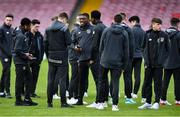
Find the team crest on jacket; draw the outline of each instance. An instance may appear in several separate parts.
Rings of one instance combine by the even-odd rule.
[[[164,42],[164,37],[159,37],[161,38],[158,38],[157,42],[160,43],[160,42]]]
[[[161,37],[160,40],[160,42],[164,42],[164,37]]]
[[[88,33],[86,34],[90,34],[91,32],[91,30],[89,28],[86,32]]]

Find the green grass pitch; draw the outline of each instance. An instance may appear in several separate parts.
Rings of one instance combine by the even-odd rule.
[[[75,106],[75,108],[60,108],[60,101],[58,100],[54,100],[53,103],[54,107],[52,108],[47,108],[47,99],[46,95],[47,85],[47,74],[48,66],[47,61],[43,61],[40,72],[39,77],[37,88],[37,94],[41,96],[41,98],[33,98],[33,100],[39,103],[39,105],[34,107],[27,107],[23,106],[19,107],[14,106],[15,98],[14,94],[15,90],[14,91],[15,83],[15,69],[14,65],[12,65],[11,72],[11,91],[13,98],[11,99],[0,98],[0,116],[180,116],[180,106],[178,106],[174,105],[175,100],[174,99],[174,86],[173,79],[171,80],[168,92],[168,98],[169,102],[173,104],[172,106],[160,106],[160,110],[138,110],[137,107],[141,105],[141,92],[142,84],[143,80],[142,81],[141,79],[141,87],[139,92],[138,95],[139,98],[134,100],[138,103],[133,105],[129,105],[124,103],[125,99],[124,98],[124,82],[122,77],[121,75],[120,84],[120,92],[121,96],[119,100],[119,107],[120,111],[118,112],[112,112],[111,109],[111,105],[107,106],[109,107],[104,109],[106,110],[97,110],[92,108],[88,108],[84,107],[87,105],[81,106]],[[84,98],[84,100],[90,104],[91,103],[95,100],[95,85],[91,74],[90,72],[89,81],[88,97]],[[142,80],[144,75],[144,69],[142,66],[142,76],[141,74]],[[0,72],[2,69],[2,67],[0,67]],[[154,101],[154,97],[153,95],[153,99]]]

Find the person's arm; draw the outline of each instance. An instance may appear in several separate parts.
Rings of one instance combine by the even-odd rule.
[[[142,52],[144,51],[146,44],[146,39],[147,33],[145,33],[144,36],[144,38],[143,38],[141,46]]]
[[[44,36],[43,44],[44,42],[43,46],[44,44],[44,51],[46,55],[47,59],[48,57],[48,45],[49,47],[48,36],[47,31],[46,29]]]
[[[70,32],[68,28],[65,32],[65,41],[67,46],[71,45],[72,42]]]
[[[141,39],[140,37],[139,43],[141,51],[142,51],[142,48],[141,47],[144,40],[145,32],[143,31],[141,36],[143,37]]]
[[[94,28],[92,37],[93,39],[92,46],[91,59],[94,60],[96,59],[96,54],[98,50],[99,52],[99,46],[101,35],[102,32],[100,30],[96,28]]]
[[[104,49],[104,42],[106,38],[106,36],[108,29],[105,29],[102,34],[100,41],[99,51],[100,59],[102,54],[102,53]]]
[[[177,37],[178,50],[180,56],[180,32],[178,32]]]
[[[170,48],[171,44],[170,46],[170,39],[168,35],[166,33],[165,38],[165,43],[166,55],[168,56]]]
[[[44,39],[42,35],[40,37],[41,41],[40,39],[40,43],[41,49],[40,47],[41,51],[41,58],[40,58],[42,61],[44,54],[44,44],[43,43]]]
[[[77,30],[73,30],[71,33],[71,37],[72,41],[71,45],[68,47],[76,51],[77,52],[81,52],[82,50],[82,49],[79,45],[78,43],[79,39],[77,35]]]
[[[4,38],[4,32],[1,26],[0,28],[0,48],[3,53],[7,54],[7,53],[4,46],[4,40],[5,36]]]
[[[129,42],[129,56],[132,60],[134,53],[134,42],[135,38],[134,40],[134,35],[132,31],[132,29],[128,28]]]
[[[128,64],[128,60],[130,55],[129,51],[130,53],[129,48],[129,39],[127,38],[129,38],[127,33],[124,31],[123,34],[124,34],[123,47],[124,52],[123,53],[124,56],[123,59],[124,64],[123,69],[127,69],[126,68]]]

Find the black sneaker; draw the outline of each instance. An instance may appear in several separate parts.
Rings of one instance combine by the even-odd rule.
[[[61,104],[61,108],[72,108],[74,107],[66,103],[62,103],[64,104]]]
[[[15,104],[15,106],[24,106],[24,102],[22,101],[16,101]]]
[[[52,108],[53,106],[53,104],[52,103],[48,103],[48,108]]]
[[[7,93],[5,97],[11,99],[12,97],[10,93]]]
[[[24,106],[37,106],[39,104],[35,102],[34,102],[30,99],[24,99]]]
[[[36,98],[40,98],[40,96],[38,96],[38,95],[34,93],[35,94],[31,94],[31,97]]]

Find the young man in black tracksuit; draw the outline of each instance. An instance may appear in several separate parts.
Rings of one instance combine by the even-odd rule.
[[[100,60],[99,56],[99,52],[100,40],[103,32],[106,27],[100,19],[101,17],[101,13],[99,11],[95,10],[91,12],[91,21],[94,26],[93,29],[93,41],[92,54],[91,63],[92,61],[91,68],[93,69],[97,69],[97,72],[99,72],[95,74],[99,74]],[[94,102],[91,104],[85,107],[96,108],[98,105],[99,100],[98,93],[98,82],[99,78],[95,80],[96,84],[96,98],[95,102]],[[105,84],[106,85],[104,90],[106,90],[104,95],[105,101],[108,101],[109,85],[108,79],[107,77]]]
[[[36,87],[38,79],[40,67],[40,65],[42,61],[44,53],[43,37],[42,35],[38,30],[40,26],[40,21],[36,19],[34,19],[33,21],[32,19],[31,26],[31,32],[30,30],[27,34],[27,38],[28,37],[30,41],[29,43],[30,49],[29,47],[29,52],[33,55],[34,59],[30,61],[30,68],[32,76],[31,79],[31,84],[30,82],[31,88],[31,97],[40,97],[34,92],[36,91]]]
[[[148,109],[146,108],[155,109],[159,109],[159,104],[161,93],[162,83],[162,79],[163,69],[166,59],[168,55],[169,47],[169,40],[168,36],[165,32],[161,31],[161,26],[162,22],[161,19],[157,18],[153,18],[151,22],[151,27],[153,28],[147,31],[146,31],[142,45],[143,50],[143,54],[145,67],[145,73],[144,84],[146,88],[145,89],[146,99],[146,103],[139,107],[137,108],[142,109]],[[154,79],[154,87],[155,97],[155,101],[153,105],[151,103],[152,99],[152,82]]]
[[[134,68],[134,77],[135,79],[134,88],[133,88],[131,96],[134,98],[137,98],[137,94],[140,87],[141,75],[141,71],[142,55],[142,51],[141,46],[144,36],[145,32],[144,31],[141,27],[140,22],[140,18],[137,16],[133,16],[129,18],[129,21],[132,27],[132,31],[134,35],[134,51],[132,65],[131,72],[131,76]]]
[[[0,83],[0,97],[13,98],[11,97],[10,88],[10,72],[12,57],[11,51],[12,49],[12,38],[13,28],[11,27],[13,20],[13,15],[11,14],[7,14],[5,17],[4,23],[1,27],[0,25],[0,58],[2,65],[2,73]]]
[[[128,34],[129,44],[129,52],[128,65],[124,71],[123,74],[124,79],[125,91],[126,98],[125,101],[126,104],[133,104],[137,103],[133,100],[131,95],[132,91],[132,76],[131,71],[134,52],[134,36],[131,28],[126,24],[127,20],[126,14],[124,13],[120,13],[121,17],[122,15],[122,19],[123,19],[121,24],[124,28]]]
[[[180,28],[180,20],[177,18],[172,18],[171,21],[171,27],[166,30],[167,34],[168,33],[170,40],[170,45],[169,55],[165,64],[164,71],[164,77],[163,81],[162,94],[160,103],[163,105],[171,105],[167,100],[167,90],[169,85],[170,79],[173,73],[174,81],[174,87],[175,99],[175,103],[176,105],[180,105],[180,73],[180,31],[177,29]]]
[[[112,94],[111,92],[113,102],[112,109],[112,111],[119,111],[118,105],[119,95],[119,79],[121,75],[122,70],[124,70],[127,66],[128,59],[129,55],[129,50],[128,35],[124,28],[121,24],[122,18],[119,14],[114,17],[114,21],[115,23],[110,27],[104,30],[104,31],[101,38],[100,46],[99,50],[100,54],[100,67],[99,88],[99,101],[100,103],[97,109],[101,110],[104,109],[104,103],[105,83],[107,79],[107,75],[110,70],[111,78],[111,86]]]
[[[78,54],[79,58],[78,59],[78,73],[79,77],[78,96],[78,103],[77,101],[76,105],[83,105],[83,98],[86,87],[86,83],[88,79],[89,69],[90,62],[91,58],[92,46],[93,39],[92,41],[93,28],[90,24],[87,16],[86,13],[82,13],[84,14],[80,14],[79,17],[80,26],[74,30],[74,32],[72,36],[73,43],[74,45],[74,49]]]
[[[58,79],[60,87],[61,105],[61,107],[73,107],[69,105],[68,105],[66,101],[66,82],[68,71],[68,48],[67,48],[71,43],[71,39],[69,30],[67,26],[63,23],[66,18],[67,18],[67,14],[63,12],[64,13],[60,13],[58,17],[58,20],[53,22],[50,27],[47,28],[45,32],[45,38],[44,42],[45,46],[45,50],[48,60],[49,67],[48,70],[48,79],[47,90],[47,94],[48,100],[47,98],[48,107],[52,108],[53,106],[53,98],[55,81]]]
[[[32,101],[30,97],[30,95],[31,85],[30,87],[31,74],[29,66],[29,61],[33,59],[32,53],[31,55],[29,52],[29,40],[26,36],[27,32],[31,30],[30,29],[31,21],[27,18],[23,18],[21,21],[21,25],[20,27],[15,29],[14,34],[13,52],[13,57],[15,65],[16,70],[16,74],[15,91],[16,100],[15,105],[18,106],[24,106],[22,105],[29,106],[34,106],[38,105],[38,104]],[[25,94],[24,101],[22,101],[21,94],[22,94],[22,90],[24,86],[23,84],[25,84]]]
[[[71,66],[71,78],[68,89],[69,95],[67,102],[69,104],[73,104],[77,103],[78,99],[77,101],[78,95],[78,79],[79,81],[78,72],[78,54],[74,49],[74,43],[72,43],[68,48],[68,56],[69,62]],[[74,24],[73,30],[71,31],[71,35],[74,35],[76,28],[80,27],[79,26],[79,24]],[[78,17],[77,15],[77,19],[78,21]]]

